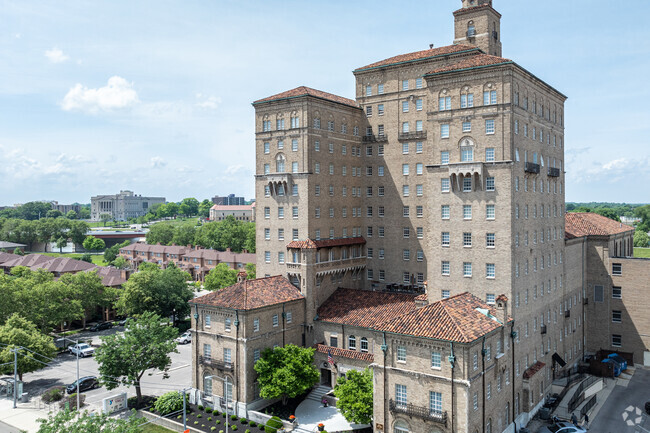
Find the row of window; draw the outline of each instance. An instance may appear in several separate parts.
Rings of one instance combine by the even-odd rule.
[[[460,162],[473,162],[475,159],[475,151],[474,146],[461,146],[460,153]],[[495,162],[495,149],[491,147],[485,149],[485,162]],[[450,151],[440,151],[440,165],[446,165],[450,164]]]
[[[224,320],[224,328],[226,332],[230,332],[232,324],[232,319],[227,316]],[[204,314],[204,328],[210,328],[212,324],[210,314]],[[260,329],[260,318],[254,318],[253,323],[253,331],[257,333]],[[283,313],[287,324],[292,322],[292,311],[286,311]],[[273,327],[279,326],[279,318],[278,314],[272,315],[272,323]]]
[[[529,155],[528,150],[524,150],[524,155],[523,162],[531,162],[535,164],[539,164],[543,168],[545,164],[543,155],[540,152],[538,160],[538,152],[532,152],[532,160],[529,159]],[[558,168],[562,172],[562,160],[554,158],[547,157],[548,168]],[[519,148],[515,148],[515,161],[520,163],[520,155]]]
[[[268,132],[272,131],[272,121],[265,118],[262,122],[262,132]],[[300,117],[290,117],[290,128],[295,129],[300,128]],[[283,117],[276,120],[276,130],[280,131],[285,130],[286,125]],[[313,129],[321,129],[321,121],[320,117],[315,117],[313,120]],[[327,130],[331,132],[335,132],[335,123],[332,119],[327,122]],[[348,126],[346,123],[342,123],[340,129],[340,133],[344,134],[348,134]],[[359,136],[359,126],[353,126],[353,136]]]
[[[352,197],[362,197],[362,187],[350,187]],[[402,190],[402,194],[405,198],[410,196],[410,185],[403,185]],[[385,194],[385,186],[378,186],[376,189],[377,196],[382,198]],[[416,184],[416,196],[420,197],[423,196],[423,184]],[[366,189],[366,197],[373,197],[373,187],[369,186]],[[334,196],[335,192],[335,188],[333,185],[329,185],[328,190],[330,196]],[[315,185],[315,196],[320,196],[321,192],[321,188],[320,185]],[[347,197],[348,187],[343,185],[341,192],[343,197]]]
[[[463,220],[471,220],[473,217],[473,207],[470,203],[469,205],[462,205],[462,216]],[[488,220],[495,220],[495,204],[486,204],[485,209],[485,218]],[[449,220],[451,217],[451,205],[441,205],[441,218],[444,220]]]
[[[352,217],[362,217],[362,207],[352,207]],[[411,217],[411,206],[403,206],[402,213],[402,217]],[[377,209],[376,215],[381,218],[385,217],[385,206],[378,206]],[[374,208],[371,206],[367,206],[365,217],[372,217],[375,215]],[[420,218],[423,217],[423,206],[419,205],[415,207],[416,211],[416,217]],[[344,219],[348,216],[348,208],[344,206],[341,210],[341,214]],[[334,207],[329,207],[329,217],[334,218],[336,213]],[[321,208],[317,207],[315,210],[315,218],[321,218]]]
[[[462,180],[462,192],[472,192],[474,188],[474,181],[472,177],[464,177]],[[485,179],[485,191],[491,192],[495,192],[495,178],[488,175]],[[441,178],[441,193],[449,193],[451,190],[451,178]]]
[[[416,274],[412,274],[408,271],[402,271],[402,283],[410,285],[414,282],[420,285],[424,283],[424,272],[417,272]],[[375,281],[375,273],[373,268],[367,268],[366,271],[366,278],[370,281]],[[384,282],[386,277],[385,270],[383,269],[378,269],[378,281]]]
[[[469,248],[473,246],[473,241],[474,235],[470,232],[464,232],[462,235],[462,243],[463,247]],[[495,233],[485,233],[485,248],[495,248],[496,244],[496,240]],[[450,232],[444,231],[446,232],[441,232],[441,247],[451,247]]]
[[[439,98],[438,107],[439,111],[445,111],[452,110],[452,96],[446,96],[447,90],[442,90]],[[474,107],[474,94],[470,92],[464,92],[460,95],[459,108],[470,108]],[[483,106],[496,105],[497,103],[497,90],[485,90],[483,93]]]
[[[485,129],[484,131],[486,135],[491,135],[495,134],[495,119],[485,119]],[[450,124],[444,123],[440,125],[440,138],[447,139],[445,138],[450,138]],[[462,132],[467,133],[472,131],[471,121],[462,121]],[[408,132],[407,130],[402,132]]]
[[[429,409],[430,415],[438,415],[442,414],[442,394],[438,392],[429,391]],[[408,403],[407,392],[407,385],[395,384],[395,402],[398,407],[406,408]],[[395,433],[408,433],[408,429],[401,427],[397,423],[394,429]]]
[[[409,79],[399,80],[399,86],[402,91],[409,91],[411,81]],[[384,83],[380,83],[376,85],[376,94],[379,95],[385,94],[384,93],[385,86]],[[423,88],[424,82],[422,77],[419,77],[414,80],[415,82],[415,89],[419,89]],[[373,89],[374,89],[373,85],[365,85],[365,96],[373,96]]]
[[[299,215],[299,210],[298,206],[293,206],[291,209],[291,215],[293,219],[298,219]],[[277,218],[279,219],[283,219],[285,215],[284,208],[285,207],[281,206],[277,208]],[[270,219],[270,207],[265,207],[264,210],[264,218],[266,219]]]
[[[533,272],[538,272],[538,258],[534,257],[532,261],[532,267]],[[524,263],[524,275],[529,275],[529,259],[526,259]],[[545,259],[544,255],[541,255],[539,263],[540,265],[540,271],[544,270]],[[520,264],[518,261],[515,265],[515,277],[518,278],[520,274]],[[551,261],[551,255],[549,252],[548,256],[548,260],[546,262],[546,266],[550,271],[552,262]],[[554,253],[555,260],[554,261],[554,265],[557,265],[557,253]],[[560,253],[560,265],[562,262],[562,253]],[[550,286],[549,288],[549,294],[550,292]]]
[[[562,274],[553,278],[553,284],[551,284],[551,279],[548,279],[547,282],[542,281],[539,288],[539,296],[541,299],[544,295],[545,287],[547,293],[550,294],[551,290],[558,291],[558,285],[561,290],[562,284],[563,279]],[[517,291],[515,294],[515,308],[519,308],[520,302],[521,292]],[[529,304],[529,299],[530,289],[526,288],[524,291],[524,304]],[[536,300],[538,296],[538,286],[534,285],[532,289],[533,293],[533,300]],[[569,307],[564,309],[571,309]]]
[[[402,101],[401,105],[403,113],[408,113],[413,105],[414,105],[416,111],[423,111],[423,100],[420,98],[416,99],[414,104],[411,104],[409,100]],[[377,115],[382,117],[385,113],[385,108],[384,104],[377,104]],[[367,117],[372,117],[373,113],[373,106],[368,104],[365,108],[365,112]]]
[[[536,230],[533,231],[532,242],[533,245],[537,245],[538,239],[540,243],[544,243],[545,235],[545,230],[541,229],[539,232],[539,238],[538,235],[538,231]],[[561,239],[562,235],[562,228],[553,227],[553,235],[552,239],[557,241],[559,232]],[[529,246],[529,233],[527,230],[523,235],[523,242],[524,246]],[[551,241],[551,229],[549,226],[546,230],[546,240],[549,242]],[[519,233],[515,233],[515,247],[518,248],[519,246]]]
[[[298,151],[298,139],[292,139],[291,142],[291,151],[296,152]],[[271,149],[271,143],[269,142],[264,142],[263,145],[265,154],[269,154]],[[277,145],[277,150],[284,150],[284,140],[280,139],[282,140],[278,140]]]
[[[558,112],[556,105],[554,109],[551,117],[551,109],[550,104],[546,106],[542,103],[538,103],[535,97],[532,103],[532,112],[550,121],[552,117],[554,123],[558,124],[558,117],[560,125],[563,125],[563,121],[562,110],[560,109],[559,117]],[[513,96],[513,101],[514,105],[524,108],[525,110],[529,110],[529,101],[528,96],[524,96],[522,100],[522,104],[520,106],[520,95],[518,90],[515,90]]]
[[[551,145],[551,141],[554,148],[558,146],[562,149],[563,141],[562,135],[559,137],[559,141],[557,135],[551,133],[550,131],[545,134],[543,129],[539,127],[539,131],[534,125],[531,129],[532,131],[532,135],[529,135],[529,125],[526,123],[524,123],[523,128],[523,135],[536,141],[539,137],[539,142],[544,143],[544,137],[546,137],[546,141],[547,145]],[[514,125],[514,131],[516,135],[519,135],[519,120],[515,118]]]
[[[463,277],[470,278],[473,276],[473,262],[462,262],[462,273]],[[494,279],[496,276],[496,271],[495,264],[491,263],[487,263],[485,267],[485,274],[486,278],[490,279]],[[441,261],[441,276],[451,276],[451,268],[450,261]]]
[[[551,213],[553,214],[553,218],[564,218],[564,206],[560,205],[558,213],[558,207],[555,203],[553,206],[553,212],[551,212],[551,205],[549,204],[545,205],[541,203],[538,209],[537,204],[533,204],[531,213],[533,218],[537,218],[538,217],[544,219],[544,218],[549,219],[551,218]],[[524,211],[523,219],[529,219],[529,206],[528,204],[523,207]],[[515,219],[520,219],[520,208],[519,204],[515,204]],[[539,208],[539,214],[537,213]]]
[[[277,232],[277,239],[280,240],[285,240],[285,231],[283,228],[279,228]],[[295,241],[299,240],[299,229],[292,229],[292,240]],[[264,234],[265,240],[271,240],[271,233],[270,228],[264,228]]]
[[[348,345],[347,349],[352,350],[357,350],[357,337],[353,335],[349,335],[347,339],[347,343]],[[369,343],[367,337],[361,337],[359,341],[360,343],[360,351],[366,354],[369,350]],[[330,347],[338,347],[338,334],[332,333],[330,336]]]

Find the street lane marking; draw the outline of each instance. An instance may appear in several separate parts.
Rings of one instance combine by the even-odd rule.
[[[176,366],[178,367],[170,368],[167,372],[169,372],[174,371],[182,368],[189,367],[189,364],[183,364],[185,365]],[[157,375],[163,375],[165,372],[158,372]]]

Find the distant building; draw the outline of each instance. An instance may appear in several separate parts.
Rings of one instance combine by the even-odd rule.
[[[210,209],[209,216],[211,221],[219,221],[223,220],[228,216],[233,216],[236,220],[243,221],[254,221],[254,205],[215,205]]]
[[[13,252],[16,248],[24,252],[26,245],[24,244],[10,242],[4,241],[0,241],[0,250],[4,250],[9,252]]]
[[[218,205],[245,205],[245,201],[244,197],[237,197],[233,194],[228,194],[230,195],[222,197],[220,196],[216,196],[212,197],[213,204]]]
[[[140,195],[136,195],[132,191],[124,190],[118,194],[112,195],[100,195],[91,197],[91,221],[100,221],[101,214],[110,214],[112,220],[123,221],[145,215],[152,206],[165,203],[165,197],[144,197]]]
[[[58,201],[53,201],[51,202],[52,208],[53,210],[57,210],[61,212],[61,213],[65,215],[66,214],[71,210],[75,211],[78,215],[80,214],[81,210],[81,205],[77,203],[71,204],[59,204]]]

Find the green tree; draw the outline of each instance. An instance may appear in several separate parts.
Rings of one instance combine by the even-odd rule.
[[[129,266],[129,262],[123,257],[122,256],[118,256],[112,263],[113,266],[119,269],[127,269]]]
[[[49,218],[57,218],[63,216],[62,212],[59,212],[61,211],[54,209],[52,209],[48,211],[45,216]]]
[[[245,266],[245,270],[247,273],[247,279],[255,279],[256,277],[256,264],[252,263],[247,263]]]
[[[80,210],[79,218],[85,220],[90,219],[91,214],[90,209],[91,208],[86,207],[82,207]]]
[[[172,243],[179,245],[193,245],[194,243],[196,228],[193,224],[183,224],[174,228],[174,234],[172,239]]]
[[[88,263],[92,263],[92,257],[90,253],[85,253],[81,256],[80,260]]]
[[[56,244],[56,246],[60,249],[60,253],[62,253],[62,248],[66,246],[67,246],[67,239],[64,237],[62,236],[55,240]]]
[[[348,371],[345,377],[337,378],[337,383],[334,389],[334,394],[338,399],[337,406],[348,422],[360,424],[369,424],[372,422],[373,408],[373,374],[371,370],[367,368],[361,372],[353,370]]]
[[[136,316],[142,315],[146,312],[154,312],[164,317],[169,317],[175,314],[178,317],[184,317],[191,312],[188,301],[193,298],[193,293],[186,283],[190,278],[189,274],[181,270],[171,263],[162,271],[156,264],[142,263],[139,268],[139,272],[133,274],[123,286],[120,297],[116,304],[119,313],[123,315]]]
[[[181,209],[185,206],[185,211],[181,210],[181,214],[182,213],[187,216],[197,215],[198,213],[199,207],[199,203],[197,199],[195,198],[186,198],[182,200],[181,205],[180,204]]]
[[[97,238],[93,236],[87,236],[83,242],[83,246],[85,250],[92,251],[103,250],[105,247],[105,242],[101,239]]]
[[[112,215],[106,213],[102,213],[101,215],[100,213],[100,219],[103,223],[103,226],[106,227],[106,223],[112,219],[113,218]]]
[[[136,417],[135,411],[126,419],[110,417],[105,414],[91,414],[86,411],[79,415],[76,411],[68,410],[63,410],[56,413],[49,412],[47,419],[39,419],[40,426],[37,433],[140,433],[144,432],[143,424],[146,422],[141,418]]]
[[[105,289],[102,283],[102,279],[95,270],[91,272],[65,273],[58,280],[70,289],[71,300],[77,300],[84,312],[82,319],[82,327],[86,327],[86,317],[95,309],[99,306],[104,307],[108,307],[110,303],[106,296]]]
[[[227,287],[236,283],[237,279],[237,271],[231,268],[225,263],[219,263],[216,267],[211,270],[205,278],[205,285],[206,289],[213,291]]]
[[[70,228],[67,234],[69,239],[70,239],[76,244],[80,245],[84,242],[86,235],[89,230],[89,226],[86,222],[80,221],[70,221]]]
[[[73,211],[75,210],[71,210],[67,212],[65,216],[66,218],[72,220],[76,220],[78,217],[77,212]]]
[[[52,358],[56,352],[56,348],[53,343],[51,338],[42,334],[33,323],[25,319],[17,314],[13,314],[0,328],[0,364],[14,362],[14,354],[11,350],[22,346],[29,350],[21,350],[18,355],[17,361],[17,369],[20,380],[22,381],[24,373],[36,371],[44,367],[48,361],[45,357]],[[0,371],[7,373],[13,372],[13,365],[5,365],[0,367]]]
[[[154,245],[159,243],[162,245],[170,245],[174,236],[174,229],[172,225],[168,223],[164,222],[160,222],[152,225],[146,235],[146,240],[148,244]]]
[[[97,349],[95,357],[99,365],[100,379],[109,391],[122,384],[136,386],[137,405],[140,406],[142,396],[140,382],[142,377],[147,370],[154,369],[163,371],[163,379],[168,378],[168,370],[171,364],[170,352],[178,353],[174,339],[178,333],[175,327],[167,326],[161,326],[161,317],[154,313],[146,312],[136,321],[132,320],[127,322],[124,334],[107,336],[102,338],[103,344]]]
[[[620,219],[618,215],[615,210],[611,208],[602,207],[594,210],[594,213],[596,213],[602,216],[604,216],[615,221],[620,222]]]
[[[641,218],[641,222],[637,224],[637,230],[640,230],[646,233],[650,231],[650,205],[645,205],[635,209],[634,214],[639,218]]]
[[[166,204],[167,209],[166,210],[168,214],[167,216],[175,218],[179,213],[179,206],[178,204],[174,202],[171,202]]]
[[[23,250],[17,247],[16,247],[13,252],[13,254],[23,256],[24,254]]]
[[[213,205],[213,204],[210,200],[206,199],[199,204],[198,211],[198,215],[203,218],[208,218],[210,209]]]
[[[107,248],[104,252],[104,261],[108,264],[113,264],[119,254],[119,250],[129,245],[131,241],[127,240],[119,244],[116,244],[112,246]]]
[[[45,217],[48,211],[51,210],[51,204],[46,202],[28,202],[19,207],[17,210],[19,217],[20,218],[28,220],[36,220]]]
[[[649,241],[650,243],[650,238],[647,233],[641,230],[637,229],[636,228],[634,235],[633,241],[634,245],[634,247],[648,247]]]
[[[260,396],[266,399],[272,399],[281,398],[284,405],[289,398],[293,398],[304,393],[319,381],[319,371],[313,366],[315,348],[304,348],[290,344],[283,347],[269,348],[264,351],[261,358],[255,363],[254,368],[258,375],[258,382],[260,386]]]

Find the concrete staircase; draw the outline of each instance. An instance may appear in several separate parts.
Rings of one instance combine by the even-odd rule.
[[[332,390],[332,388],[327,386],[321,385],[319,385],[311,391],[307,397],[307,399],[319,402],[319,404],[322,400],[323,396]]]

